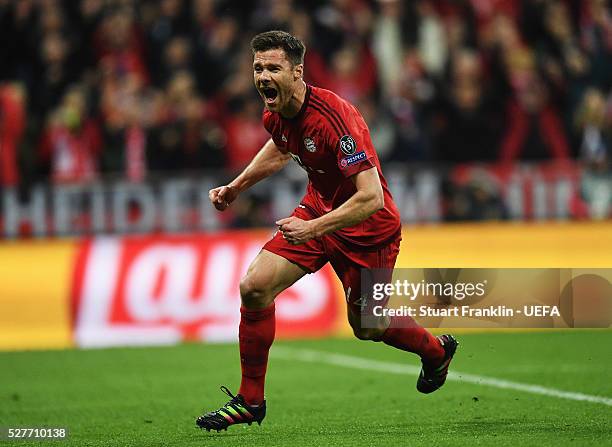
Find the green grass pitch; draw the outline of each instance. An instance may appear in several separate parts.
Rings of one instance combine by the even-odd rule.
[[[267,382],[268,415],[261,426],[235,426],[221,433],[196,430],[193,419],[202,411],[216,409],[228,399],[217,388],[224,384],[236,391],[239,380],[237,345],[188,344],[173,347],[0,353],[0,426],[67,426],[71,432],[67,441],[0,441],[1,445],[150,446],[428,446],[612,445],[612,331],[564,331],[552,332],[484,333],[459,334],[460,348],[451,369],[455,371],[608,398],[604,403],[581,401],[451,380],[433,395],[425,396],[415,391],[416,375],[383,372],[313,361],[290,360],[287,356],[272,355]],[[277,342],[278,352],[290,353],[308,349],[396,364],[418,365],[417,357],[377,343],[343,339]]]

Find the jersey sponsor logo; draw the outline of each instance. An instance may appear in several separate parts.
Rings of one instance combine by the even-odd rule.
[[[365,152],[361,151],[349,157],[344,157],[346,158],[341,159],[340,164],[341,168],[345,168],[354,164],[355,164],[359,163],[363,161],[367,158]]]
[[[305,137],[307,138],[304,138],[304,145],[307,151],[308,150],[310,152],[314,152],[316,151],[316,147],[315,143],[313,139],[309,137]]]
[[[316,172],[320,174],[325,174],[325,171],[320,169],[315,169],[311,167],[306,165],[302,160],[299,155],[289,152],[290,155],[296,163],[298,163],[300,167],[302,167],[307,173]]]
[[[357,145],[354,139],[349,135],[345,135],[340,138],[340,148],[343,153],[348,156],[355,154]]]

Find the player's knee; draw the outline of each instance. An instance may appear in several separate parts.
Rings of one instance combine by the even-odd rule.
[[[353,327],[353,332],[356,338],[363,340],[377,341],[381,341],[382,337],[383,337],[384,331],[378,328],[373,328]]]
[[[246,308],[258,308],[267,306],[272,302],[274,298],[269,282],[257,275],[248,274],[240,281],[240,292],[242,303]]]

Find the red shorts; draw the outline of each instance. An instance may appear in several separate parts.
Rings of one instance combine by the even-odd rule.
[[[363,312],[365,301],[369,302],[368,297],[362,297],[362,269],[389,269],[376,272],[376,276],[380,282],[387,282],[391,281],[392,270],[399,252],[401,237],[401,231],[386,245],[367,247],[363,247],[352,245],[340,239],[332,233],[309,241],[300,245],[292,245],[285,240],[281,232],[277,231],[272,238],[264,245],[263,249],[276,254],[302,267],[310,273],[317,271],[329,261],[342,283],[350,311],[357,315]],[[304,220],[309,220],[313,218],[307,210],[302,208],[296,208],[292,215]]]

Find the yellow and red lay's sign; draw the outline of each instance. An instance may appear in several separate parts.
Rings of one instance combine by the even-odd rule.
[[[216,341],[237,340],[240,312],[239,281],[267,238],[267,233],[233,232],[214,235],[134,238],[99,238],[81,243],[77,259],[77,281],[72,300],[74,335],[76,344],[83,347],[117,345],[150,344],[170,344],[187,340]],[[308,275],[276,299],[277,336],[281,337],[320,336],[334,334],[339,306],[333,272],[328,268],[315,275]]]
[[[99,237],[81,240],[14,242],[0,243],[0,349],[28,349],[133,345],[168,344],[189,340],[214,341],[237,340],[240,301],[239,280],[270,235],[269,231],[229,231],[209,235],[125,237]],[[567,224],[480,224],[405,228],[397,267],[612,267],[612,222],[586,223]],[[317,273],[307,276],[277,298],[277,337],[316,337],[349,333],[345,321],[344,292],[329,265]]]

